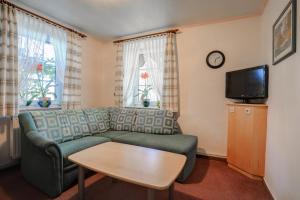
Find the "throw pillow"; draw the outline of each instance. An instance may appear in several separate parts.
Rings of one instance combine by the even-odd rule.
[[[84,112],[86,116],[87,122],[91,133],[93,134],[105,132],[110,129],[109,124],[109,112],[108,108],[93,108],[89,109],[85,109]]]
[[[135,109],[125,108],[111,108],[111,118],[111,123],[110,125],[112,130],[123,131],[132,131],[135,121],[135,117],[136,113]]]
[[[147,109],[138,109],[137,112],[136,121],[134,131],[138,132],[156,134],[164,134],[168,135],[172,134],[176,134],[177,130],[177,126],[175,118],[173,112],[167,110]]]

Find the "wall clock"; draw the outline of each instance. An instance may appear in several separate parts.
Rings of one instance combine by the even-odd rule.
[[[219,68],[219,67],[223,66],[223,65],[225,62],[225,58],[224,54],[220,51],[215,50],[215,51],[210,52],[207,56],[206,58],[206,62],[209,67],[215,69]]]

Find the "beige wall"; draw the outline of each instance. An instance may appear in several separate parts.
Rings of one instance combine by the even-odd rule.
[[[204,153],[220,156],[226,156],[227,146],[227,127],[225,89],[225,72],[233,69],[249,67],[262,64],[261,60],[260,17],[253,17],[229,22],[209,25],[180,28],[181,32],[177,37],[180,84],[180,103],[181,114],[179,122],[185,133],[196,135],[199,139],[198,149]],[[114,72],[115,50],[111,41],[102,45],[103,49],[101,69],[101,78],[100,101],[103,106],[113,105]],[[205,62],[206,56],[209,52],[217,49],[223,51],[226,57],[226,63],[222,68],[214,70],[207,67]]]
[[[268,3],[263,16],[262,17],[262,40],[265,62],[270,65],[270,91],[268,103],[269,107],[267,144],[266,157],[266,173],[265,180],[275,198],[279,200],[300,200],[300,171],[300,158],[299,154],[300,150],[300,134],[299,130],[300,110],[300,69],[299,40],[300,36],[299,29],[300,25],[299,14],[298,15],[298,31],[297,35],[298,39],[297,46],[298,52],[275,66],[272,66],[272,26],[275,21],[287,4],[288,0],[270,0]],[[298,4],[298,12],[300,9],[300,4]]]
[[[88,37],[83,40],[82,43],[82,103],[83,107],[94,107],[99,105],[99,90],[100,86],[99,82],[100,77],[99,76],[101,67],[101,57],[100,57],[102,50],[102,42],[92,36],[88,35]]]
[[[249,67],[261,64],[260,51],[260,22],[258,17],[222,23],[182,29],[182,33],[177,36],[180,85],[180,103],[181,115],[179,122],[185,133],[189,133],[198,136],[199,142],[198,146],[203,153],[211,154],[221,156],[226,156],[227,152],[227,124],[225,90],[225,72],[239,68]],[[218,49],[225,53],[226,59],[226,63],[222,68],[216,69],[210,69],[206,64],[206,56],[210,51]]]

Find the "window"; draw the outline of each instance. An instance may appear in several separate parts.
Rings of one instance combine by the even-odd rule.
[[[154,68],[158,68],[157,63],[151,58],[146,60],[144,59],[139,59],[144,61],[143,63],[139,63],[139,67],[138,69],[139,73],[137,86],[136,91],[135,91],[137,95],[134,96],[138,97],[135,100],[135,105],[133,106],[138,106],[145,100],[149,100],[150,104],[150,107],[159,107],[160,101],[160,96],[158,92],[155,88],[155,84],[154,83],[155,81],[153,77],[156,76],[152,73],[155,71],[151,69]],[[139,57],[144,57],[144,54],[140,54]]]
[[[45,41],[38,45],[40,42],[23,36],[19,36],[19,62],[24,64],[22,65],[21,64],[20,74],[23,80],[20,89],[20,97],[21,105],[29,105],[31,101],[33,105],[41,98],[50,98],[53,104],[60,105],[61,101],[62,83],[57,79],[56,60],[54,47],[51,43],[49,38]],[[30,51],[30,49],[37,46],[38,46],[38,51]],[[30,66],[23,66],[26,65]]]
[[[19,105],[24,106],[36,106],[47,107],[48,103],[44,105],[37,104],[39,100],[51,100],[51,105],[61,105],[63,88],[64,77],[66,62],[67,36],[65,31],[40,20],[27,15],[21,12],[17,12],[18,28],[18,54],[19,76]]]
[[[124,106],[130,106],[137,107],[144,106],[145,102],[151,107],[155,107],[160,108],[160,106],[162,95],[163,79],[164,63],[166,43],[166,37],[162,36],[161,37],[149,38],[144,39],[135,41],[131,41],[124,44],[123,59],[124,70],[123,89],[123,100]]]

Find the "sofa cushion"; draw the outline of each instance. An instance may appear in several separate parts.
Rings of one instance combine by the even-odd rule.
[[[176,134],[177,135],[164,135],[146,134],[140,133],[132,132],[123,136],[113,138],[112,141],[117,142],[124,143],[134,145],[157,149],[185,155],[187,158],[185,165],[182,171],[178,177],[176,181],[183,182],[188,178],[192,171],[194,167],[196,161],[197,143],[197,138],[196,136]]]
[[[125,108],[112,108],[110,112],[110,126],[111,130],[122,131],[132,131],[134,126],[136,113],[135,109]]]
[[[78,139],[66,142],[57,145],[61,148],[60,149],[63,157],[63,164],[64,168],[74,163],[68,160],[68,156],[72,154],[82,150],[102,143],[112,141],[108,138],[102,137],[89,136]]]
[[[52,140],[58,143],[59,143],[71,140],[74,138],[71,124],[67,115],[64,111],[58,110],[60,111],[32,111],[31,114],[33,118],[36,125],[38,131],[40,135],[44,137]]]
[[[77,139],[86,136],[91,135],[91,133],[89,129],[86,117],[83,111],[81,110],[65,110],[64,112],[68,117],[72,131],[72,132],[74,139]]]
[[[116,137],[121,137],[125,135],[132,133],[128,131],[107,131],[107,132],[95,134],[94,136],[105,137],[111,139],[118,138]]]
[[[193,148],[197,143],[197,136],[185,135],[178,134],[174,135],[164,135],[146,134],[135,132],[131,132],[131,133],[118,137],[113,138],[112,140],[116,142],[124,143],[134,145],[140,146],[157,149],[172,152],[181,154],[185,154],[189,152],[191,148]]]
[[[110,120],[109,115],[109,109],[107,108],[92,108],[88,109],[84,109],[84,112],[86,116],[87,121],[91,134],[95,134],[97,133],[104,132],[110,129],[110,125],[109,120]]]
[[[167,110],[149,109],[137,109],[136,114],[136,120],[135,124],[134,129],[133,131],[145,133],[158,134],[164,134],[169,135],[173,134],[178,133],[177,127],[177,123],[174,115],[173,112]]]

